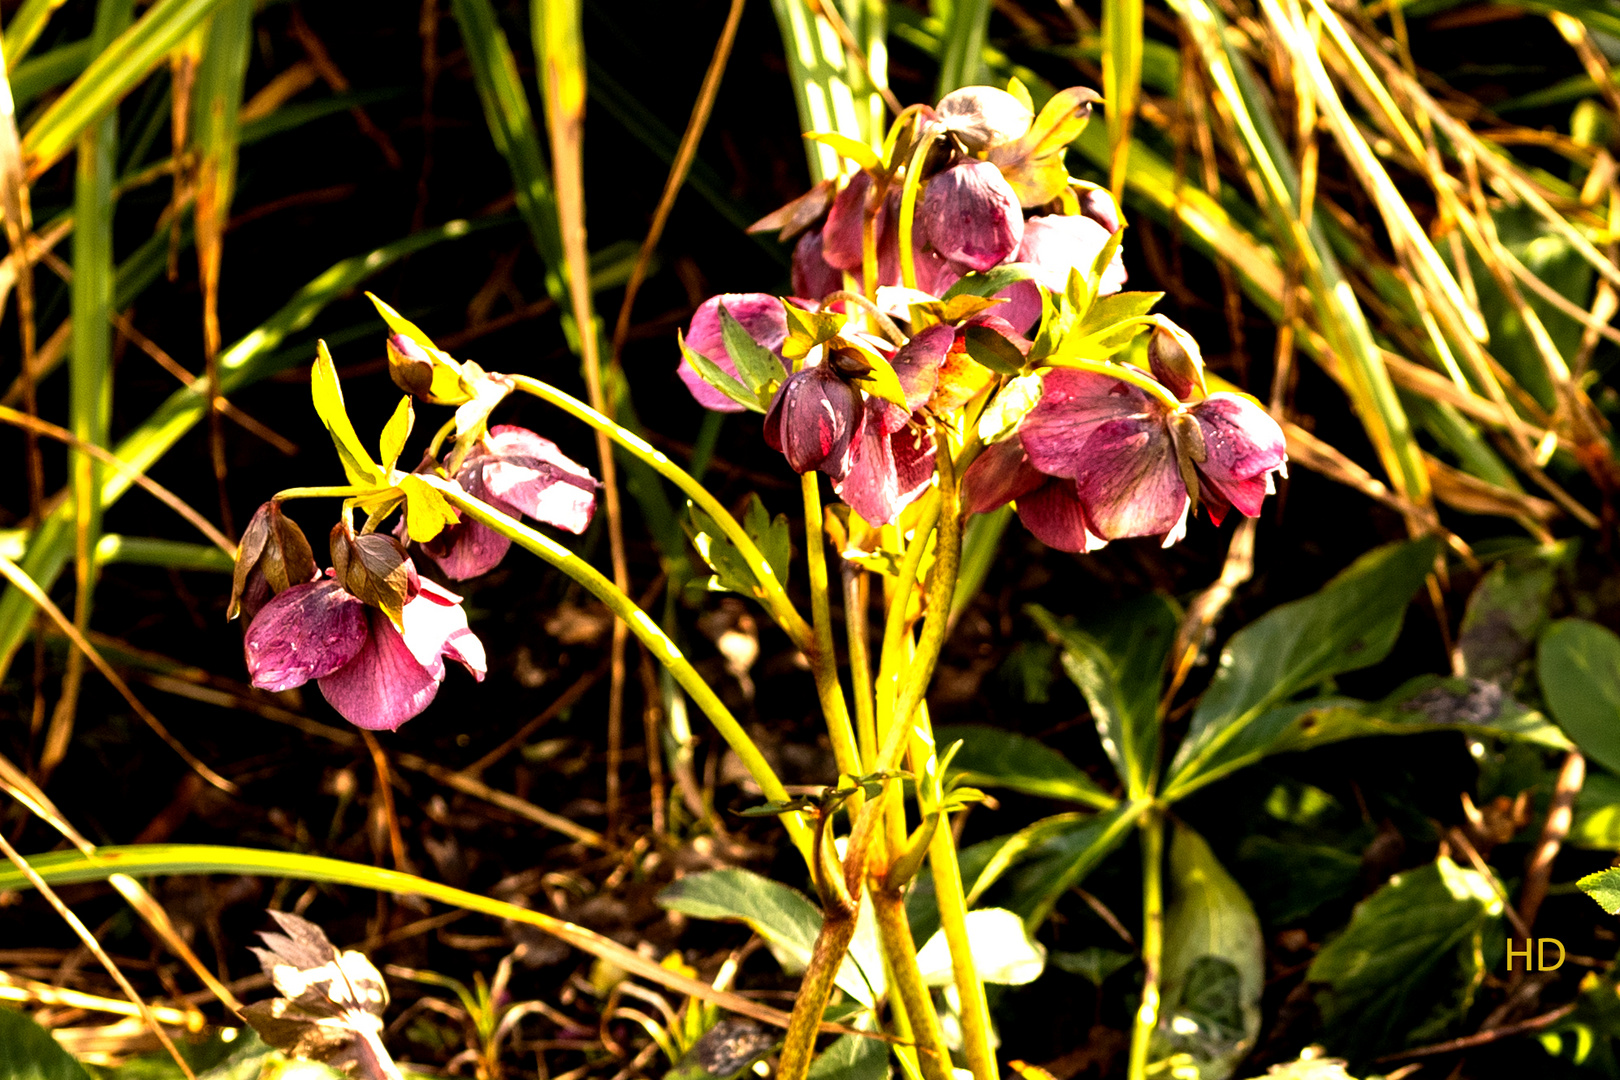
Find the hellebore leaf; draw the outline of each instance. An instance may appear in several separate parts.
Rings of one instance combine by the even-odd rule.
[[[1169,863],[1172,897],[1166,913],[1162,1006],[1159,1033],[1170,1052],[1190,1054],[1198,1064],[1200,1080],[1224,1080],[1253,1046],[1260,1027],[1260,999],[1264,983],[1264,946],[1259,920],[1246,894],[1215,857],[1204,840],[1192,830],[1177,823],[1170,846]]]
[[[361,952],[336,950],[319,927],[293,914],[269,911],[282,933],[260,933],[266,947],[253,949],[281,997],[245,1005],[241,1014],[267,1044],[292,1056],[309,1059],[374,1080],[397,1079],[401,1074],[381,1041],[382,1015],[389,1001],[386,984],[374,965]]]
[[[776,354],[758,343],[748,331],[730,313],[722,302],[718,309],[724,344],[743,381],[760,400],[768,400],[785,375],[783,364]]]
[[[803,971],[810,958],[823,919],[820,910],[800,892],[742,868],[692,873],[677,880],[659,893],[656,901],[661,907],[698,918],[742,922],[763,938],[783,970],[792,975]],[[838,986],[857,1000],[870,1007],[875,999],[871,986],[852,953],[846,955],[836,980]],[[881,987],[881,971],[872,980]]]
[[[977,786],[1003,788],[1031,795],[1079,803],[1098,808],[1111,807],[1115,801],[1085,773],[1060,754],[1034,739],[989,726],[966,725],[942,727],[936,730],[936,744],[944,746],[959,740],[963,745],[952,760],[951,769],[966,782]]]
[[[1248,726],[1269,709],[1283,704],[1300,692],[1339,673],[1366,667],[1379,661],[1394,647],[1408,602],[1432,567],[1437,545],[1431,537],[1416,541],[1383,546],[1366,554],[1313,595],[1276,608],[1233,635],[1222,652],[1217,671],[1194,712],[1188,733],[1169,767],[1166,791],[1184,786],[1218,758],[1224,745],[1237,741]]]
[[[1356,907],[1348,927],[1319,951],[1308,972],[1308,982],[1321,985],[1316,996],[1330,1046],[1355,1058],[1439,1040],[1467,1012],[1484,973],[1483,950],[1486,940],[1502,940],[1491,932],[1502,911],[1502,902],[1483,874],[1459,867],[1444,855],[1432,864],[1400,873]]]
[[[980,977],[984,982],[999,985],[1023,985],[1034,981],[1045,969],[1046,949],[1031,938],[1021,918],[1013,912],[999,908],[980,908],[967,912],[965,919],[971,954]],[[942,929],[935,932],[918,952],[917,962],[927,985],[939,987],[949,985],[953,978],[953,967],[947,942]]]
[[[333,361],[324,341],[319,341],[318,356],[311,373],[312,396],[315,409],[331,437],[349,482],[358,487],[375,487],[382,478],[381,471],[365,450],[346,412],[341,388]]]
[[[982,325],[969,325],[961,329],[968,356],[984,367],[999,374],[1014,376],[1019,374],[1025,366],[1025,356],[1010,340],[990,327]]]
[[[828,311],[812,312],[784,300],[783,304],[788,332],[783,344],[783,356],[790,361],[803,359],[814,346],[827,342],[839,335],[846,317],[837,313]]]
[[[949,301],[961,296],[992,297],[1019,281],[1033,280],[1038,268],[1028,263],[1006,263],[983,272],[971,272],[961,277],[947,289],[942,299]]]
[[[688,521],[684,523],[685,530],[704,561],[715,572],[706,584],[709,591],[729,591],[756,597],[760,594],[757,578],[745,557],[724,533],[716,522],[692,502],[688,500]],[[779,581],[787,583],[791,562],[791,534],[786,515],[777,515],[773,520],[756,494],[751,494],[743,515],[743,529],[759,549]]]
[[[726,372],[713,361],[686,345],[683,333],[677,331],[678,343],[684,357],[706,382],[738,404],[749,410],[761,413],[766,412],[766,404],[744,384]]]
[[[786,514],[779,514],[772,518],[757,493],[750,493],[742,520],[743,528],[762,553],[778,581],[785,587],[788,581],[791,565],[791,530]]]
[[[1119,323],[1147,316],[1163,296],[1164,292],[1121,292],[1099,298],[1088,311],[1076,331],[1087,336],[1099,336],[1116,327]]]
[[[1137,958],[1132,954],[1093,946],[1074,952],[1054,952],[1048,957],[1051,965],[1067,973],[1080,976],[1099,988],[1112,975],[1130,965]]]
[[[14,1009],[0,1009],[0,1076],[12,1080],[90,1080],[90,1073],[43,1028],[27,1015]]]
[[[1068,186],[1068,174],[1064,161],[1064,152],[1087,126],[1093,103],[1101,99],[1094,90],[1082,87],[1072,87],[1055,94],[1042,109],[1027,132],[1019,139],[992,149],[988,158],[999,167],[1024,207],[1038,206],[1058,197]]]
[[[1577,881],[1577,887],[1586,894],[1606,912],[1611,915],[1620,914],[1620,868],[1613,867],[1585,876]]]
[[[855,162],[862,169],[871,172],[879,172],[882,164],[876,152],[868,145],[856,139],[837,132],[806,132],[803,137],[808,140],[821,143],[832,148],[842,157]]]
[[[414,424],[414,412],[411,398],[407,396],[402,398],[391,417],[382,430],[379,447],[379,458],[385,471],[394,469]]]
[[[752,1065],[772,1052],[782,1041],[782,1032],[753,1020],[742,1017],[724,1017],[704,1033],[665,1075],[663,1080],[734,1080],[744,1074]]]
[[[1019,914],[1032,932],[1042,925],[1055,903],[1133,833],[1141,809],[1133,804],[1123,804],[1101,813],[1064,813],[1042,819],[1003,840],[974,881],[969,899],[971,904],[993,887],[994,902]]]
[[[1459,630],[1457,648],[1463,662],[1463,673],[1473,677],[1493,680],[1510,679],[1533,652],[1537,640],[1548,621],[1548,606],[1560,572],[1571,563],[1577,546],[1576,541],[1565,541],[1550,545],[1538,545],[1512,555],[1492,566],[1471,593]]]
[[[807,1074],[808,1080],[888,1080],[890,1073],[888,1059],[890,1050],[882,1040],[855,1035],[843,1035],[832,1043],[814,1059]]]
[[[1586,755],[1613,771],[1620,771],[1620,637],[1605,627],[1581,619],[1569,618],[1555,621],[1541,634],[1537,654],[1538,677],[1544,698],[1555,719]]]
[[[435,538],[445,529],[459,522],[459,514],[440,491],[418,475],[408,474],[401,478],[399,486],[405,497],[405,518],[408,535],[415,542],[424,543]]]

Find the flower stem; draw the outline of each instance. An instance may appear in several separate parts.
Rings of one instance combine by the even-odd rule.
[[[941,923],[952,960],[953,978],[961,1000],[963,1051],[975,1080],[997,1080],[998,1074],[990,1039],[991,1025],[988,1002],[974,963],[965,920],[967,908],[953,834],[947,822],[942,820],[932,837],[929,849],[930,868],[935,887]]]
[[[945,638],[960,558],[961,534],[958,493],[951,449],[947,438],[941,437],[936,457],[938,477],[938,521],[934,560],[929,579],[923,627],[903,683],[896,694],[890,724],[876,763],[877,771],[886,771],[893,768],[904,748],[913,725],[912,720],[931,680]]]
[[[846,635],[852,679],[858,742],[862,763],[862,774],[868,773],[877,748],[869,635],[869,580],[865,571],[856,562],[844,561],[841,566],[846,626]]]
[[[608,436],[622,448],[645,463],[676,486],[717,524],[742,555],[752,571],[759,586],[761,600],[795,645],[810,656],[816,647],[812,628],[794,607],[783,586],[753,540],[725,507],[696,480],[650,444],[581,401],[537,379],[515,374],[505,376],[515,388],[552,404]]]
[[[625,623],[657,660],[665,666],[734,750],[769,801],[786,802],[790,796],[759,749],[731,713],[662,629],[609,579],[577,555],[550,538],[469,496],[457,484],[424,476],[453,505],[476,520],[537,555],[579,582]],[[780,815],[785,828],[808,863],[812,861],[812,836],[799,812]]]
[[[861,760],[838,672],[831,620],[828,571],[826,563],[818,472],[810,470],[801,476],[806,535],[806,559],[814,624],[815,648],[810,653],[818,695],[825,719],[837,766],[841,772],[853,777],[862,776]]]
[[[856,909],[846,911],[830,906],[823,914],[823,922],[798,992],[785,1038],[776,1075],[778,1080],[803,1080],[810,1067],[822,1017],[834,986],[835,979],[857,926]]]
[[[311,486],[283,489],[272,496],[272,501],[280,502],[292,499],[332,497],[345,498],[366,494],[369,489],[352,486]]]
[[[1160,971],[1163,943],[1163,816],[1159,810],[1150,810],[1143,818],[1140,825],[1143,866],[1143,907],[1142,952],[1144,967],[1144,979],[1141,1000],[1133,1028],[1127,1080],[1146,1080],[1151,1039],[1158,1022],[1160,999]]]
[[[874,882],[870,891],[879,939],[893,983],[891,990],[897,993],[911,1027],[917,1050],[918,1063],[925,1080],[952,1080],[952,1069],[941,1026],[929,990],[923,981],[916,957],[917,950],[906,915],[901,891]]]
[[[902,283],[907,288],[917,288],[914,252],[914,223],[918,194],[921,184],[921,170],[933,141],[925,128],[919,137],[908,163],[903,184],[898,227],[898,237]]]

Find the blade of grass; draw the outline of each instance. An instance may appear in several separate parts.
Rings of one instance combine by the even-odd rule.
[[[252,40],[252,0],[223,0],[212,17],[194,89],[194,151],[196,163],[195,239],[203,301],[204,362],[209,398],[209,445],[220,505],[220,520],[226,533],[235,534],[227,489],[227,468],[218,363],[221,340],[218,299],[225,230],[234,193],[238,146],[238,117],[243,97],[249,47]]]
[[[118,139],[118,117],[111,111],[86,131],[78,144],[74,193],[72,316],[80,330],[73,334],[70,368],[70,427],[76,442],[69,456],[75,523],[75,573],[74,624],[82,633],[88,629],[96,575],[95,550],[100,537],[102,471],[96,458],[79,445],[104,447],[108,441],[113,395],[110,315],[114,280],[112,186]],[[39,760],[39,775],[47,778],[66,753],[72,735],[84,665],[83,653],[72,651]],[[90,40],[92,51],[100,52],[129,25],[133,17],[133,0],[100,0]]]
[[[164,908],[135,880],[124,874],[114,874],[108,880],[159,937],[170,951],[184,962],[222,1004],[234,1012],[240,1012],[240,1003],[231,992],[199,959],[177,931]],[[32,813],[58,831],[83,854],[92,855],[95,847],[68,822],[66,818],[38,786],[8,759],[0,754],[0,786]]]
[[[44,29],[52,14],[64,4],[67,0],[25,0],[5,28],[3,39],[4,54],[13,63],[20,61],[29,51]]]
[[[17,109],[22,109],[49,91],[77,77],[88,64],[93,55],[88,38],[52,50],[48,53],[17,62],[10,74]]]
[[[802,132],[835,131],[868,142],[881,138],[882,132],[864,132],[851,87],[845,76],[846,58],[836,31],[824,20],[819,20],[806,0],[771,0],[784,44],[790,82],[794,93]],[[839,174],[840,162],[837,152],[824,143],[806,141],[806,150],[812,183]]]
[[[73,84],[36,120],[22,139],[22,151],[30,177],[37,177],[57,162],[74,146],[82,134],[149,73],[175,45],[222,1],[218,0],[157,0],[135,24],[116,38],[107,48],[101,51]]]
[[[136,878],[159,875],[230,874],[273,877],[355,887],[406,896],[420,896],[469,911],[538,928],[565,943],[657,985],[777,1027],[787,1027],[788,1014],[674,971],[603,935],[549,915],[398,871],[318,856],[226,846],[157,844],[100,847],[92,857],[68,851],[34,856],[16,870],[0,869],[0,890],[33,887],[35,880],[51,885],[103,881],[112,873],[124,873]],[[822,1032],[886,1038],[836,1023],[823,1022]]]
[[[945,28],[939,60],[939,70],[935,100],[958,88],[983,82],[987,76],[983,60],[989,20],[993,7],[991,0],[933,0],[931,7],[935,16],[943,19]]]
[[[11,560],[0,555],[0,574],[44,612],[114,687],[143,721],[205,781],[225,792],[235,795],[237,786],[220,776],[179,743],[156,716],[139,700],[116,672],[38,585]]]
[[[533,0],[530,10],[538,75],[551,144],[555,203],[580,354],[590,405],[600,413],[611,415],[616,411],[606,400],[603,390],[599,335],[590,292],[583,163],[583,149],[586,84],[579,0]],[[609,836],[614,835],[619,809],[623,700],[626,673],[625,652],[629,629],[623,620],[615,620],[611,644],[606,800]],[[611,439],[599,429],[595,434],[608,526],[614,584],[622,594],[630,591],[617,473]]]
[[[195,1080],[194,1073],[150,1008],[107,954],[90,930],[66,905],[49,885],[21,856],[4,836],[0,834],[0,852],[15,865],[28,883],[40,893],[114,980],[136,1008],[143,1021],[148,1026],[188,1080]]]
[[[457,220],[333,264],[302,288],[280,310],[220,355],[221,391],[228,394],[294,362],[294,355],[277,349],[291,335],[307,327],[329,303],[349,293],[363,281],[409,255],[508,219]],[[120,441],[113,453],[135,470],[145,472],[207,414],[206,387],[200,382],[176,392]],[[55,582],[72,547],[66,540],[72,524],[72,506],[63,504],[44,517],[35,532],[21,566],[32,580],[46,586]],[[5,671],[27,631],[34,602],[20,590],[11,587],[0,598],[0,676]],[[104,506],[113,503],[134,483],[122,474],[106,478],[102,499]]]
[[[1102,0],[1102,55],[1103,93],[1106,104],[1106,127],[1110,149],[1109,186],[1116,200],[1123,197],[1131,129],[1140,99],[1143,58],[1143,0]]]

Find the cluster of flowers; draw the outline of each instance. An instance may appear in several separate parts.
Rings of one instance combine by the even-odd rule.
[[[230,616],[246,616],[245,659],[255,687],[277,692],[315,681],[330,704],[356,727],[393,731],[430,705],[446,675],[446,659],[460,663],[480,682],[487,671],[483,645],[469,629],[460,596],[419,574],[411,551],[427,557],[447,580],[462,581],[489,573],[507,553],[511,540],[475,521],[456,521],[425,543],[411,544],[403,517],[393,535],[375,531],[356,535],[346,513],[330,534],[332,569],[319,570],[305,535],[274,500],[259,507],[243,535],[235,570]],[[594,515],[597,480],[550,441],[523,427],[494,425],[444,461],[425,460],[416,472],[439,472],[469,494],[517,520],[525,516],[577,534],[584,531]],[[396,381],[411,389],[400,373],[421,362],[422,346],[396,334],[388,343]]]
[[[1121,317],[1113,338],[1083,318],[1099,299],[1118,294],[1127,280],[1117,242],[1121,215],[1107,192],[1067,177],[1061,154],[1083,124],[1095,95],[1079,88],[1063,92],[1036,117],[1024,96],[988,87],[971,87],[951,93],[891,144],[890,163],[871,159],[835,193],[825,184],[761,222],[795,242],[792,297],[753,293],[717,295],[701,305],[688,326],[679,374],[699,404],[732,412],[751,406],[715,378],[738,377],[736,327],[782,367],[762,403],[765,439],[798,472],[823,471],[842,500],[871,525],[889,524],[932,483],[938,426],[961,432],[997,400],[1012,422],[986,435],[987,446],[963,477],[963,507],[971,514],[1014,502],[1026,527],[1050,546],[1081,553],[1125,537],[1160,536],[1167,546],[1184,536],[1188,514],[1201,500],[1217,525],[1231,507],[1254,517],[1286,463],[1284,433],[1267,413],[1244,394],[1208,391],[1197,343],[1162,315]],[[1111,361],[1113,351],[1150,326],[1147,371]],[[914,227],[906,238],[900,220],[907,185],[915,191]],[[908,239],[914,288],[901,284]],[[890,369],[904,397],[884,391]],[[875,265],[878,282],[869,289],[864,274]]]

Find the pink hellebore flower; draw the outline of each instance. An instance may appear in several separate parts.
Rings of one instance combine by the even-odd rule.
[[[786,318],[779,300],[772,295],[760,293],[721,294],[704,301],[693,315],[685,337],[687,347],[711,360],[733,377],[738,375],[735,364],[725,347],[719,309],[722,304],[730,315],[761,345],[780,356],[782,345],[786,337]],[[711,411],[740,412],[744,408],[704,381],[697,371],[683,357],[677,372],[696,400]]]
[[[1091,217],[1083,215],[1045,215],[1030,218],[1025,223],[1021,242],[1011,262],[1032,264],[1035,268],[1034,281],[1019,281],[996,295],[1010,301],[997,309],[997,313],[1022,334],[1027,334],[1038,323],[1042,308],[1036,282],[1060,296],[1066,288],[1071,268],[1089,269],[1110,239],[1111,233]],[[1122,259],[1117,251],[1102,277],[1098,295],[1104,296],[1119,292],[1126,282],[1127,276]]]
[[[1019,247],[1026,226],[1017,196],[997,166],[987,161],[965,158],[941,171],[929,181],[919,209],[918,220],[922,235],[933,249],[950,262],[972,270],[985,271],[1009,258]]]
[[[455,479],[467,493],[517,520],[525,516],[576,534],[583,533],[593,518],[598,483],[584,467],[564,455],[554,443],[527,429],[509,424],[491,427],[461,465]],[[421,547],[450,579],[459,581],[481,576],[496,567],[511,546],[510,539],[469,518],[447,528]]]
[[[1274,491],[1274,475],[1286,469],[1285,437],[1276,422],[1249,399],[1230,393],[1214,393],[1195,404],[1173,408],[1135,384],[1103,373],[1057,368],[1045,375],[1041,400],[1022,422],[1016,435],[984,452],[964,477],[964,502],[969,512],[982,512],[1016,499],[1025,525],[1048,545],[1071,551],[1092,551],[1113,539],[1161,535],[1167,547],[1184,536],[1190,501],[1186,477],[1193,476],[1213,522],[1220,525],[1231,506],[1250,517],[1258,516],[1265,496]]]
[[[275,691],[295,688],[314,678],[329,703],[355,726],[372,730],[393,730],[428,707],[445,677],[445,657],[461,663],[481,682],[487,670],[483,645],[470,631],[458,596],[425,579],[403,608],[402,628],[396,628],[382,611],[369,607],[343,589],[328,570],[321,579],[285,589],[261,609],[246,633],[245,654],[254,687]]]

